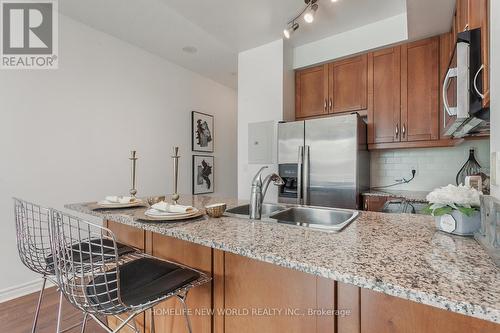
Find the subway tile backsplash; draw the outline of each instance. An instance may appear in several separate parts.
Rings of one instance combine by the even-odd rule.
[[[406,178],[407,179],[411,178],[411,169],[415,168],[417,172],[414,180],[410,183],[391,187],[394,190],[430,191],[438,187],[450,184],[455,184],[456,175],[468,158],[470,148],[475,148],[475,155],[477,160],[488,175],[489,173],[489,157],[490,151],[489,140],[473,140],[464,143],[456,147],[442,148],[409,149],[389,150],[377,151],[371,152],[371,186],[374,187],[388,185],[393,183],[398,179]]]

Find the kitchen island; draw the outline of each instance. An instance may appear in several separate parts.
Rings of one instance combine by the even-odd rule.
[[[340,233],[330,233],[274,223],[227,217],[215,218],[202,217],[196,220],[176,223],[142,222],[135,218],[136,209],[104,210],[93,211],[85,204],[68,204],[67,209],[102,218],[121,242],[126,242],[154,255],[173,260],[207,271],[213,278],[212,285],[203,290],[193,291],[190,306],[198,309],[194,321],[195,332],[444,332],[500,332],[500,271],[474,239],[448,235],[436,231],[431,216],[362,212],[358,218]],[[230,207],[238,205],[237,200],[223,200],[206,196],[182,196],[179,203],[202,208],[207,204],[224,201]],[[165,316],[159,322],[155,308],[155,325],[158,333],[163,328],[178,328],[182,331],[182,320]],[[317,313],[329,309],[336,313]]]

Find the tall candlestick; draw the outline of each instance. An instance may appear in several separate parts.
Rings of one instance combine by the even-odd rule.
[[[174,183],[174,188],[173,193],[171,197],[173,204],[177,204],[180,197],[178,193],[178,164],[180,156],[179,155],[179,147],[174,147],[173,150],[173,157],[172,155],[173,163]]]
[[[136,183],[136,162],[138,158],[136,156],[136,151],[134,150],[132,151],[131,152],[131,157],[129,158],[131,161],[131,188],[129,192],[131,196],[135,198],[136,194],[137,194]]]

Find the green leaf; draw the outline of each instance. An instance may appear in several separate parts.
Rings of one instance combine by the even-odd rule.
[[[425,214],[432,215],[433,210],[431,208],[432,205],[430,205],[426,206],[425,208],[423,208],[421,212]]]
[[[440,216],[451,213],[453,210],[453,208],[448,206],[440,208],[433,210],[432,215],[435,216]]]
[[[463,214],[469,217],[471,217],[476,211],[476,209],[474,208],[469,208],[461,206],[458,206],[458,210]]]

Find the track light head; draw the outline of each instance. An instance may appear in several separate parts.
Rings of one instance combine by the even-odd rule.
[[[289,27],[284,30],[284,35],[286,39],[289,39],[294,32],[299,28],[299,24],[297,22],[293,22],[293,24]]]
[[[313,3],[309,9],[308,9],[304,15],[304,18],[305,22],[310,23],[312,23],[314,20],[315,15],[319,7],[317,3]]]

